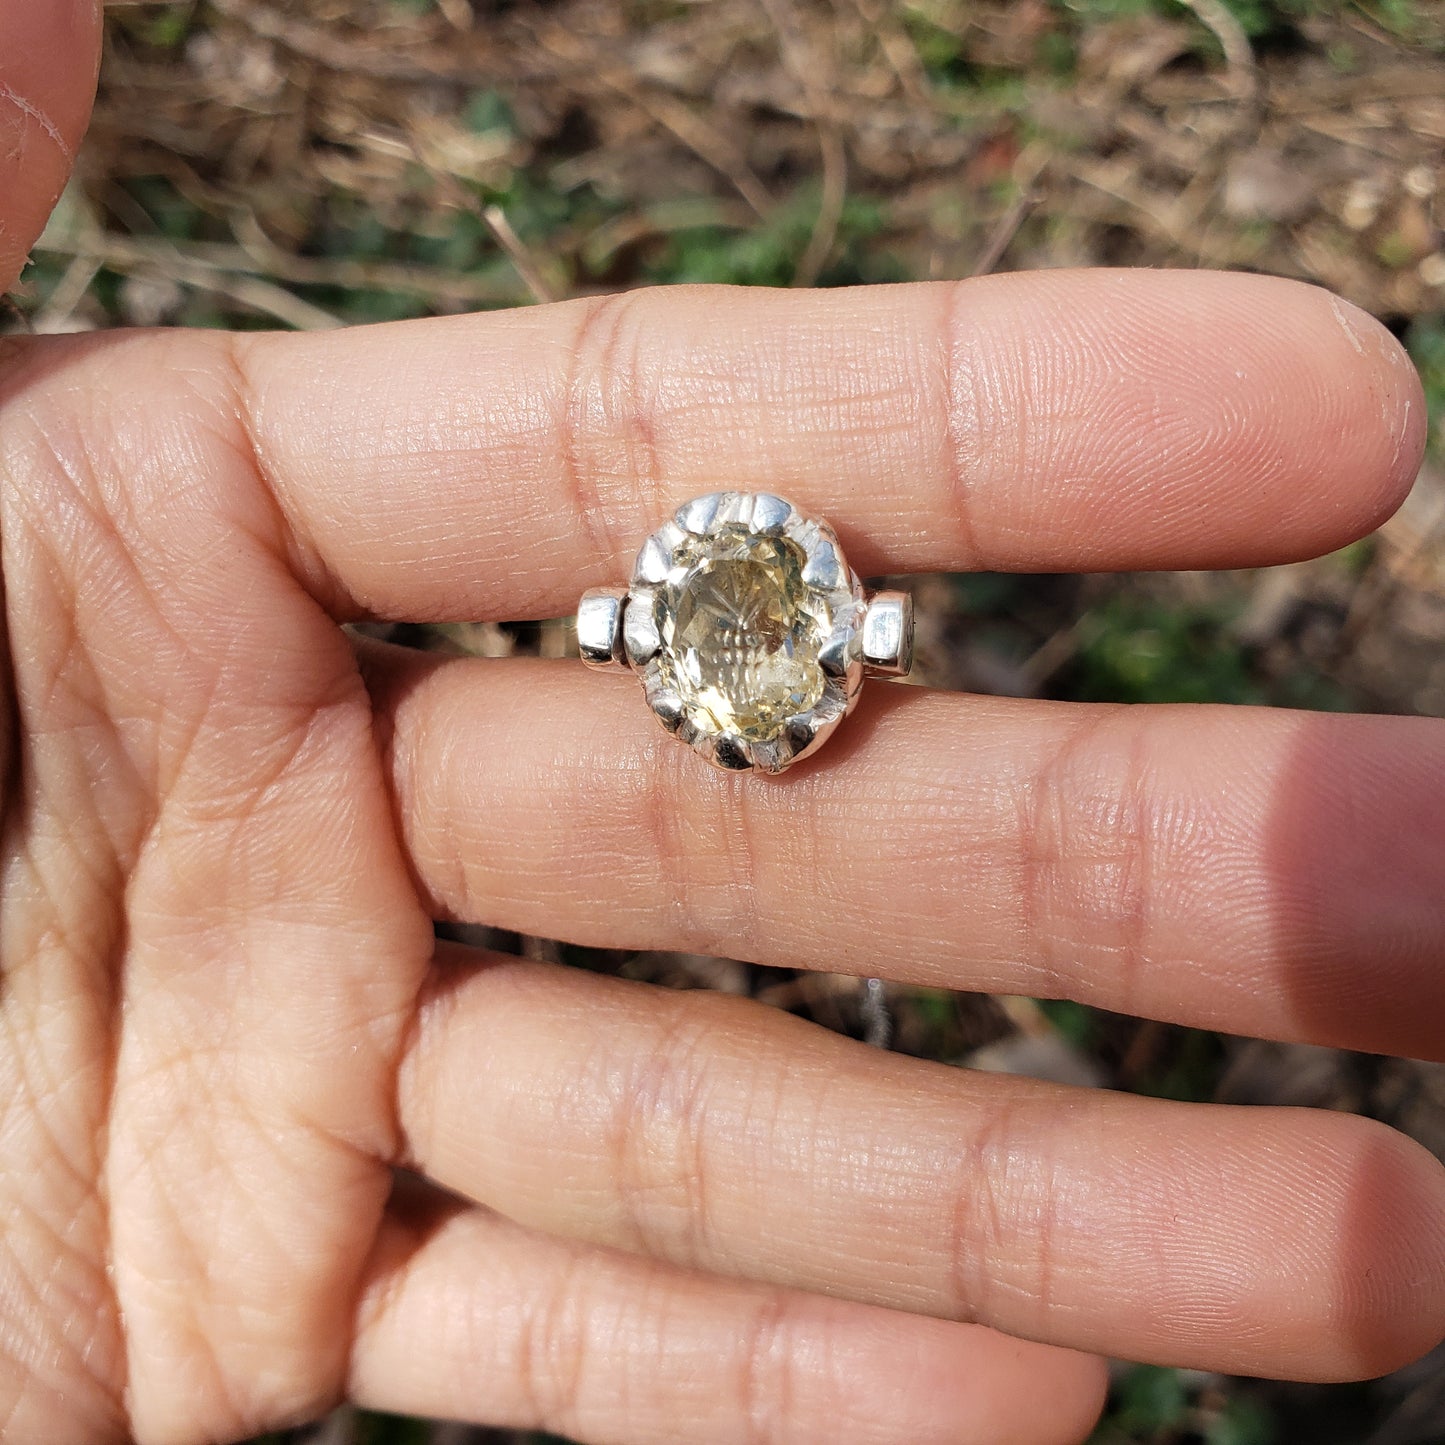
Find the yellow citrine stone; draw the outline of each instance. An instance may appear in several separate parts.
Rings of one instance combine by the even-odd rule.
[[[819,657],[833,629],[827,597],[802,579],[808,557],[797,543],[782,535],[758,535],[739,525],[707,538],[689,538],[674,551],[674,572],[657,591],[655,610],[661,676],[695,717],[700,713],[717,731],[760,742],[775,737],[789,719],[816,706],[827,682]]]
[[[642,544],[623,606],[600,594],[579,617],[579,645],[595,667],[621,657],[641,677],[649,705],[663,727],[721,769],[778,773],[817,748],[852,705],[862,678],[864,593],[831,528],[770,493],[716,492],[687,501]]]

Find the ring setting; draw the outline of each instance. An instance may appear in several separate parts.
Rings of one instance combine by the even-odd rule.
[[[595,588],[583,594],[577,612],[578,651],[591,668],[632,671],[640,678],[647,702],[664,729],[723,770],[778,774],[818,749],[856,703],[865,674],[902,676],[911,666],[913,623],[911,598],[904,592],[866,593],[831,526],[772,494],[729,491],[702,495],[685,503],[641,545],[628,588]]]

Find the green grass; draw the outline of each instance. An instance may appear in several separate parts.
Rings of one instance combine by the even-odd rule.
[[[1127,1371],[1111,1390],[1110,1407],[1089,1445],[1192,1445],[1278,1445],[1277,1428],[1267,1408],[1247,1396],[1235,1395],[1220,1399],[1210,1397],[1210,1388],[1190,1373],[1156,1366],[1137,1366]]]
[[[790,284],[808,247],[822,202],[818,186],[808,183],[761,222],[747,229],[705,223],[676,229],[661,242],[644,265],[648,280],[658,284],[699,282],[782,287]],[[897,261],[871,243],[887,223],[884,208],[876,201],[859,195],[845,198],[831,255],[818,278],[818,285],[835,286],[909,279]]]

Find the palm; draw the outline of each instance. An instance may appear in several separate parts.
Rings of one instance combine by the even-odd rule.
[[[24,743],[8,792],[4,885],[7,1195],[25,1223],[7,1239],[14,1289],[27,1288],[28,1260],[53,1257],[55,1220],[66,1220],[50,1307],[35,1314],[29,1346],[46,1364],[14,1399],[15,1435],[87,1440],[122,1431],[127,1409],[144,1438],[226,1437],[275,1419],[315,1413],[342,1392],[360,1273],[376,1235],[397,1147],[392,1075],[431,947],[430,926],[404,873],[372,732],[371,709],[349,645],[319,605],[285,571],[277,513],[253,467],[214,346],[195,346],[188,367],[173,347],[95,348],[7,370],[3,522],[14,692]],[[95,376],[110,374],[112,415],[134,418],[50,449],[66,375]],[[190,375],[157,393],[147,378],[180,364]]]

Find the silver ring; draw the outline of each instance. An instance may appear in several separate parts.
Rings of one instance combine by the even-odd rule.
[[[576,618],[581,660],[595,669],[632,671],[640,677],[648,704],[664,728],[719,769],[777,774],[817,750],[856,703],[865,674],[901,676],[912,666],[913,602],[906,592],[865,593],[831,526],[766,493],[716,492],[687,502],[642,545],[627,588],[597,588],[583,593]]]

